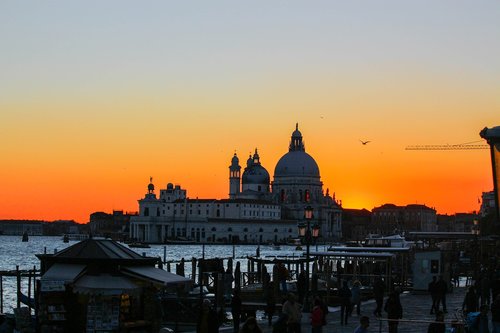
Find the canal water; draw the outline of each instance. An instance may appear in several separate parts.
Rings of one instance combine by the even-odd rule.
[[[186,277],[191,277],[191,265],[190,261],[191,257],[200,258],[224,258],[235,257],[234,262],[241,261],[241,272],[247,272],[247,256],[255,256],[258,248],[261,257],[301,257],[304,251],[299,251],[293,246],[281,246],[279,250],[269,245],[204,245],[184,245],[168,244],[166,245],[153,245],[149,248],[131,248],[136,252],[143,255],[154,257],[159,257],[163,260],[165,255],[166,261],[178,261],[182,258],[186,259],[185,272]],[[44,236],[30,236],[29,242],[21,242],[21,236],[9,236],[1,235],[0,240],[0,271],[16,270],[16,264],[22,270],[26,270],[41,267],[36,254],[51,253],[61,250],[78,242],[72,241],[64,243],[61,236],[48,237]],[[16,303],[16,277],[4,277],[2,282],[3,286],[3,307],[0,312],[12,313]],[[28,278],[23,280],[22,291],[27,294]],[[175,265],[171,265],[171,269],[175,274]],[[323,245],[318,250],[325,250]]]

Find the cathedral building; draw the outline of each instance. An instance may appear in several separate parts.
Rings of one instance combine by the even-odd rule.
[[[312,208],[314,214],[310,224],[319,226],[321,238],[328,240],[338,240],[341,236],[341,223],[342,209],[339,203],[329,195],[329,190],[324,194],[318,166],[313,157],[306,153],[302,135],[297,126],[292,134],[288,152],[278,162],[274,171],[274,180],[271,182],[269,173],[261,163],[257,149],[248,159],[242,174],[238,155],[234,153],[229,168],[229,199],[192,199],[187,197],[187,191],[179,186],[169,183],[165,189],[161,189],[158,198],[155,192],[155,187],[151,180],[145,197],[139,200],[139,215],[131,218],[130,227],[130,238],[149,243],[161,243],[181,240],[208,243],[212,242],[235,243],[249,243],[284,242],[291,238],[296,238],[298,234],[297,224],[304,222],[304,211],[306,207]]]

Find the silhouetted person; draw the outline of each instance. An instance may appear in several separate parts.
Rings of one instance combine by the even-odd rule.
[[[239,291],[240,290],[236,289],[231,300],[231,311],[233,319],[233,329],[234,333],[238,333],[240,324],[240,321],[242,309],[242,301],[239,295]]]
[[[400,302],[399,295],[399,291],[393,291],[389,296],[386,302],[384,309],[387,312],[387,316],[389,320],[388,325],[389,333],[397,333],[398,329],[398,321],[402,318],[402,314],[403,310]]]
[[[219,330],[219,326],[218,315],[216,311],[212,309],[210,300],[204,298],[202,305],[200,315],[198,319],[196,333],[217,333]]]
[[[287,333],[301,333],[301,316],[302,318],[301,309],[302,311],[301,305],[297,302],[294,293],[288,293],[287,297],[287,301],[283,304],[282,309],[283,314],[285,314],[287,318]]]
[[[486,271],[481,281],[481,305],[485,304],[489,305],[490,303],[490,294],[491,284],[487,274]]]
[[[463,304],[462,305],[462,309],[466,314],[472,312],[477,312],[478,310],[478,298],[476,294],[474,286],[470,286],[464,298]]]
[[[304,302],[304,298],[306,289],[307,279],[306,274],[304,270],[302,270],[302,271],[299,275],[297,281],[297,285],[298,301],[302,303]]]
[[[437,301],[438,301],[437,289],[436,285],[437,283],[437,279],[435,275],[434,277],[433,275],[432,280],[428,285],[428,292],[429,292],[431,296],[432,302],[430,313],[431,314],[435,314],[433,313],[439,311],[438,305]]]
[[[341,313],[340,311],[341,317],[341,325],[347,325],[348,318],[350,310],[351,304],[351,290],[349,289],[347,281],[344,281],[343,284],[342,288],[339,290],[338,295],[340,299]]]
[[[491,305],[492,323],[492,333],[500,333],[500,294],[496,296]]]
[[[354,307],[356,307],[358,317],[360,315],[361,311],[361,284],[359,280],[355,280],[351,289],[351,303],[350,314],[352,314],[354,310]]]
[[[373,313],[376,316],[381,317],[382,315],[383,300],[385,291],[385,284],[381,277],[377,277],[374,282],[373,289],[374,296],[376,303],[377,306]]]
[[[436,317],[435,321],[429,324],[428,328],[427,333],[445,333],[446,328],[444,322],[444,314],[441,310],[436,312]]]
[[[271,326],[272,324],[272,318],[276,310],[276,300],[274,294],[274,290],[270,289],[267,296],[265,312],[266,315],[268,320],[268,325]]]
[[[437,302],[437,307],[435,308],[436,312],[438,309],[439,311],[440,303],[442,303],[444,313],[447,313],[446,304],[446,293],[448,292],[448,288],[447,284],[444,280],[442,275],[441,275],[436,283],[436,291],[438,299]]]
[[[321,306],[321,302],[319,299],[315,299],[313,308],[311,312],[311,319],[312,333],[321,333],[322,329],[324,316],[322,307]]]
[[[489,308],[488,305],[484,304],[480,306],[480,314],[470,328],[470,332],[477,333],[490,333],[489,328],[488,312]]]
[[[355,333],[366,333],[368,332],[369,322],[369,317],[365,316],[361,316],[360,319],[360,324],[356,329],[354,332]]]
[[[241,333],[262,333],[262,331],[260,327],[259,327],[255,318],[253,317],[248,317],[243,325],[241,329]]]

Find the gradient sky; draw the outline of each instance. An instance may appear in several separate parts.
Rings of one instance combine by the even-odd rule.
[[[287,151],[290,135],[298,121],[307,150],[318,162],[323,183],[348,208],[372,208],[388,202],[401,205],[420,203],[436,208],[439,214],[479,210],[478,197],[493,188],[489,150],[463,151],[404,151],[406,145],[427,144],[456,144],[481,140],[479,130],[500,125],[500,1],[331,1],[13,1],[2,0],[0,10],[0,218],[71,219],[86,223],[91,212],[118,209],[135,211],[152,175],[157,189],[171,182],[187,189],[189,198],[227,198],[228,188],[228,166],[235,149],[243,165],[250,151],[258,147],[262,162],[272,176],[278,159]],[[359,139],[373,141],[363,147]]]

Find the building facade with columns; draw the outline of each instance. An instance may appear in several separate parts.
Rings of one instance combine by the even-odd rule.
[[[282,242],[297,237],[297,225],[304,221],[304,209],[310,206],[313,210],[313,217],[311,223],[319,226],[321,238],[335,240],[341,238],[341,205],[330,196],[328,189],[324,195],[318,164],[306,151],[298,125],[292,135],[288,151],[278,162],[274,171],[274,180],[271,182],[269,173],[261,163],[257,149],[247,160],[242,174],[237,153],[232,157],[229,169],[229,199],[189,199],[186,190],[179,185],[167,184],[166,189],[161,189],[157,197],[154,184],[150,182],[147,193],[139,202],[139,215],[131,218],[130,225],[130,237],[140,241],[152,243],[163,243],[173,239],[191,240],[197,242],[251,243]]]

